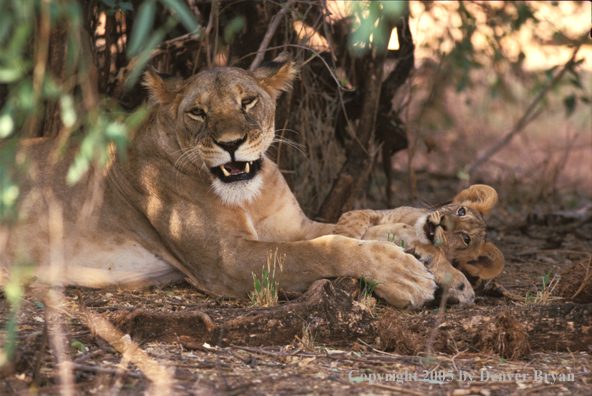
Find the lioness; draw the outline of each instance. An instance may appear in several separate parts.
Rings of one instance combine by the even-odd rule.
[[[421,262],[392,243],[359,240],[331,234],[335,225],[313,222],[304,215],[276,165],[264,155],[274,138],[275,97],[289,88],[296,69],[286,52],[253,72],[231,67],[203,71],[185,80],[148,71],[145,80],[153,107],[146,122],[133,133],[125,157],[114,154],[102,178],[95,177],[97,170],[91,170],[82,181],[72,186],[66,183],[65,176],[76,153],[70,149],[57,161],[54,152],[57,142],[48,138],[23,141],[20,151],[31,159],[20,185],[19,221],[10,230],[4,248],[0,247],[3,266],[25,261],[38,263],[37,276],[45,282],[96,287],[115,285],[135,286],[176,281],[187,276],[204,289],[229,296],[244,297],[253,288],[252,273],[259,273],[269,251],[277,250],[286,257],[279,284],[286,290],[304,291],[316,279],[341,276],[366,277],[378,282],[375,292],[396,307],[418,307],[432,299],[436,288],[434,276]]]
[[[369,210],[361,210],[344,213],[339,220],[334,230],[335,234],[358,239],[390,241],[399,246],[403,245],[409,251],[422,250],[422,260],[427,260],[426,267],[434,273],[437,284],[442,287],[449,283],[457,286],[449,288],[449,301],[464,304],[472,302],[474,295],[471,285],[466,281],[465,275],[471,279],[490,279],[500,274],[504,267],[504,258],[502,252],[490,242],[486,242],[486,225],[483,217],[497,204],[498,196],[494,189],[485,185],[474,185],[462,191],[453,199],[452,203],[435,210],[407,207],[379,211]]]

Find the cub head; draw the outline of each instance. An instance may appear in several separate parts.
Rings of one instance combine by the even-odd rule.
[[[253,72],[233,67],[223,67],[201,72],[185,80],[157,73],[153,68],[146,73],[145,84],[149,91],[152,104],[158,109],[159,125],[165,126],[166,131],[159,131],[159,137],[175,142],[174,146],[178,147],[176,165],[183,166],[188,160],[200,169],[208,168],[214,190],[224,203],[232,205],[250,201],[257,195],[262,184],[260,173],[263,163],[262,158],[275,137],[275,101],[280,92],[289,89],[296,73],[294,65],[288,53],[284,52],[272,61],[264,64]]]
[[[484,185],[474,185],[462,191],[453,199],[452,203],[441,208],[429,214],[423,228],[427,237],[434,245],[443,247],[447,258],[453,265],[464,273],[470,279],[475,278],[490,279],[500,274],[504,266],[504,257],[500,250],[491,243],[486,241],[486,224],[483,217],[494,207],[498,199],[496,191],[491,187]]]

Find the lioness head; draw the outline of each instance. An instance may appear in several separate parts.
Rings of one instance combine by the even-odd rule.
[[[168,122],[173,128],[184,159],[193,163],[199,168],[207,167],[211,173],[213,189],[224,203],[233,205],[251,201],[258,193],[263,181],[259,175],[262,165],[262,157],[274,139],[275,131],[275,101],[280,92],[288,89],[295,76],[295,69],[288,53],[284,52],[274,60],[264,64],[253,72],[238,68],[226,67],[203,71],[185,80],[157,73],[153,68],[146,73],[145,82],[154,105],[160,106]]]
[[[497,202],[498,198],[496,191],[491,187],[484,185],[474,185],[462,191],[453,199],[452,204],[447,205],[429,214],[424,226],[424,230],[428,239],[437,246],[443,246],[447,257],[454,266],[470,277],[477,277],[483,279],[490,279],[500,274],[504,266],[504,256],[492,243],[486,241],[486,226],[483,216],[491,210]]]

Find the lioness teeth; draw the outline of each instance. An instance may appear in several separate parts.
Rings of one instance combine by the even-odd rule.
[[[231,175],[225,168],[222,164],[220,167],[221,168],[223,173],[225,177],[227,177]]]
[[[245,164],[244,173],[249,173],[250,171],[250,167],[249,163],[247,163]]]

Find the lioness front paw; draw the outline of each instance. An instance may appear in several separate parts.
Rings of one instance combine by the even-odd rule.
[[[391,243],[377,242],[372,242],[372,248],[373,262],[378,263],[369,273],[371,279],[378,282],[375,291],[377,295],[385,299],[392,305],[398,308],[417,308],[434,299],[437,286],[434,275],[424,265],[411,255],[402,252],[400,248]]]

